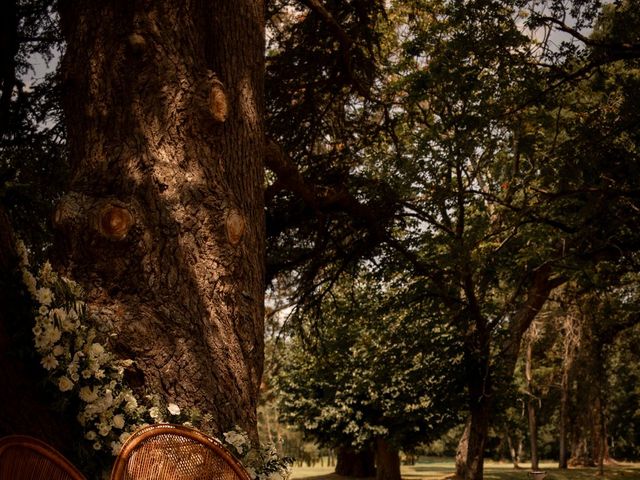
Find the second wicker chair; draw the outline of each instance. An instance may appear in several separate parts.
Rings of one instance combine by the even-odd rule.
[[[84,476],[61,454],[45,442],[28,436],[14,435],[0,439],[0,480],[85,480]]]

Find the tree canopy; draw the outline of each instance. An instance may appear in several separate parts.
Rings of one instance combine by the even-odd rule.
[[[590,322],[591,349],[564,343],[559,354],[561,385],[577,372],[568,352],[594,360],[610,358],[612,371],[619,368],[618,334],[637,323],[634,288],[638,248],[640,104],[640,14],[634,1],[414,0],[270,0],[264,4],[224,2],[214,10],[204,1],[177,10],[169,1],[115,8],[63,1],[15,0],[3,4],[1,98],[0,220],[21,235],[38,264],[51,256],[55,270],[82,285],[93,321],[107,326],[102,339],[120,359],[134,357],[126,376],[135,390],[160,392],[164,402],[183,401],[212,412],[205,423],[219,431],[239,422],[255,435],[255,409],[262,366],[263,290],[269,288],[296,304],[284,360],[291,366],[281,378],[286,414],[304,419],[301,427],[326,443],[361,446],[381,436],[397,450],[434,438],[459,414],[468,418],[459,448],[457,474],[480,480],[490,425],[521,367],[523,341],[532,348],[530,362],[541,361],[527,332],[536,318],[570,318],[566,309],[550,307],[549,298],[563,292],[593,306],[593,316],[617,321]],[[24,340],[16,350],[27,349],[32,324],[8,321],[18,310],[2,312],[3,336]],[[65,52],[57,71],[29,85],[29,70],[36,59],[50,60]],[[6,298],[17,298],[24,289],[8,280]],[[452,412],[448,400],[463,391],[464,404]],[[548,328],[565,333],[570,324],[565,321]],[[151,348],[135,343],[144,332]],[[572,391],[592,401],[598,393]],[[8,252],[14,243],[8,233],[3,241]],[[535,379],[527,378],[529,395]]]

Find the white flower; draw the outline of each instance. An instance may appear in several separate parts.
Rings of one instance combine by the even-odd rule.
[[[96,441],[93,445],[94,450],[101,450],[102,446],[101,446],[100,442]]]
[[[131,435],[131,433],[127,432],[123,432],[119,437],[119,441],[122,443],[124,443]]]
[[[73,388],[74,384],[68,377],[64,376],[62,376],[59,380],[58,385],[59,389],[63,392],[71,390]]]
[[[41,363],[44,368],[48,370],[51,370],[59,365],[58,361],[54,356],[50,354],[42,358]]]
[[[154,406],[149,409],[149,416],[155,420],[160,418],[160,410],[158,407]]]
[[[52,301],[54,296],[52,291],[48,288],[47,287],[43,287],[43,288],[38,289],[36,293],[36,300],[42,305],[50,306],[48,305],[50,305]]]
[[[131,393],[127,393],[124,398],[126,402],[125,409],[126,412],[130,413],[135,410],[138,406],[137,400],[136,399]]]
[[[39,307],[38,312],[41,316],[42,316],[48,315],[49,310],[47,306],[42,305],[42,306]]]
[[[286,480],[284,475],[279,471],[273,471],[275,472],[271,472],[268,476],[268,480]]]
[[[60,340],[61,336],[61,331],[50,323],[46,323],[43,330],[41,335],[37,335],[35,341],[36,348],[40,350],[49,348]]]
[[[111,430],[111,426],[105,423],[100,423],[102,424],[98,425],[98,433],[102,436],[107,436]]]
[[[54,356],[59,356],[63,354],[65,350],[63,346],[59,345],[55,345],[52,351],[52,352]]]
[[[23,270],[22,275],[23,282],[27,289],[30,294],[34,297],[37,295],[37,285],[35,277],[27,270]]]
[[[119,414],[113,417],[112,422],[113,426],[116,428],[120,429],[124,428],[125,422],[123,415]]]
[[[234,430],[232,431],[226,432],[223,434],[224,438],[227,443],[235,448],[238,454],[242,454],[244,450],[244,445],[248,443],[248,438],[244,434]]]
[[[39,274],[39,276],[43,281],[44,282],[48,284],[52,283],[55,279],[55,275],[52,270],[51,264],[47,261],[46,261],[41,268]]]
[[[16,241],[15,248],[19,258],[19,262],[22,267],[25,267],[29,265],[28,255],[26,247],[24,243],[21,239],[20,239]]]
[[[101,344],[97,343],[92,343],[90,347],[89,348],[89,355],[93,356],[94,357],[98,357],[102,355],[105,351],[103,346]]]
[[[95,387],[91,387],[85,386],[80,389],[79,395],[82,400],[88,403],[94,402],[98,397],[97,391],[96,391]]]
[[[167,407],[168,412],[172,415],[176,416],[180,414],[181,411],[178,405],[173,403],[169,403]]]
[[[122,447],[122,445],[120,442],[114,441],[112,443],[111,441],[112,454],[113,456],[117,456],[120,451]]]
[[[94,431],[88,431],[85,435],[85,437],[86,439],[91,441],[96,439],[97,437],[97,433]]]

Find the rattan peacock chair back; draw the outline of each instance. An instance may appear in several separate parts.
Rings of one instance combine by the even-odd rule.
[[[251,480],[243,466],[216,440],[193,428],[178,425],[158,424],[139,429],[125,442],[112,470],[111,480],[206,480],[210,479],[233,480]]]
[[[13,435],[0,439],[0,480],[86,480],[84,476],[61,454],[47,443],[28,436]]]

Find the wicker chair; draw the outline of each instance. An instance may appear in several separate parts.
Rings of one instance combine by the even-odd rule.
[[[245,469],[219,442],[195,429],[177,425],[158,424],[142,428],[135,432],[124,444],[120,453],[116,459],[111,476],[111,480],[203,480],[212,479],[235,480],[251,480]]]
[[[86,480],[84,476],[61,454],[48,444],[31,437],[19,435],[13,435],[0,439],[0,480]]]

